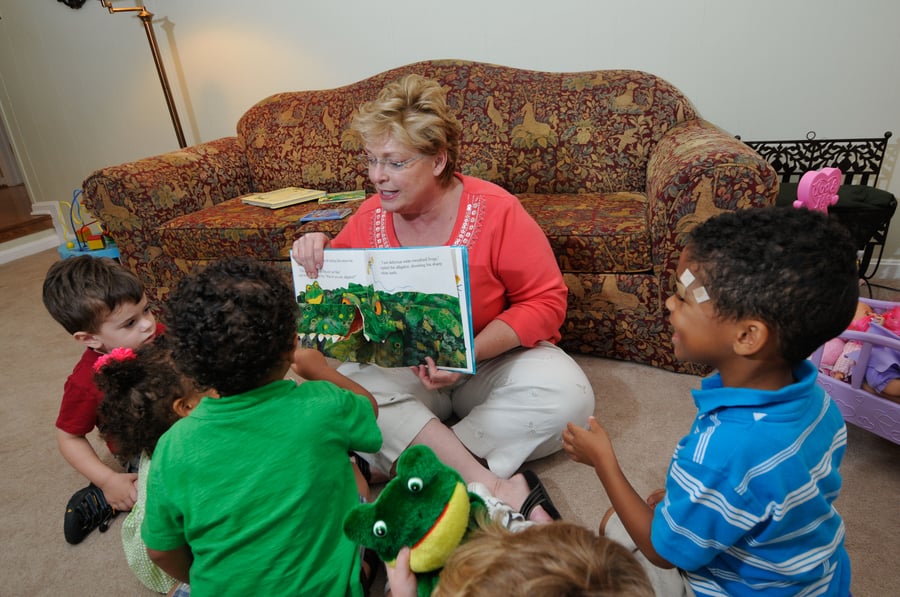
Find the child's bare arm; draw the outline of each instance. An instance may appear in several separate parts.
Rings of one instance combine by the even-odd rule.
[[[563,447],[572,460],[593,466],[611,502],[623,525],[640,550],[654,565],[664,568],[670,568],[674,566],[659,555],[653,547],[651,540],[651,528],[653,516],[653,508],[637,493],[620,468],[607,432],[592,415],[587,430],[570,422],[563,432]]]
[[[329,365],[323,354],[316,350],[297,347],[294,352],[291,368],[299,376],[307,380],[318,380],[329,381],[342,388],[368,398],[377,418],[378,412],[378,406],[373,395],[361,385],[343,375]]]
[[[137,498],[137,490],[135,486],[137,475],[132,473],[121,473],[114,470],[102,462],[85,436],[72,435],[57,428],[56,433],[59,450],[68,463],[80,473],[101,489],[108,503],[118,511],[127,511],[132,508]]]
[[[173,550],[160,551],[147,548],[147,552],[150,559],[161,569],[177,580],[185,583],[189,583],[189,573],[193,558],[193,554],[187,544]]]

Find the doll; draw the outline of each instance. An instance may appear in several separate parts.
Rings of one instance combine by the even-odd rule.
[[[900,353],[892,348],[874,344],[866,368],[862,389],[868,392],[895,402],[900,402]],[[860,301],[854,318],[847,330],[865,332],[881,336],[900,339],[900,304],[881,314],[875,312],[870,305]],[[860,341],[834,338],[825,345],[821,362],[824,368],[835,379],[849,382],[850,373],[862,346]]]
[[[855,360],[850,356],[861,348],[861,343],[853,340],[847,340],[837,337],[826,342],[822,358],[822,365],[829,369],[831,377],[843,381],[847,381]],[[870,305],[861,301],[857,305],[856,312],[848,330],[864,332],[868,331],[872,321],[876,320],[877,315]]]
[[[874,345],[868,362],[863,388],[868,391],[891,401],[900,403],[900,352],[886,346]],[[895,306],[890,310],[883,313],[880,324],[876,322],[868,329],[872,333],[900,340],[900,306]]]

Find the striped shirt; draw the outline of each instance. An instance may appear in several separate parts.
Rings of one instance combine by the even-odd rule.
[[[844,524],[833,504],[842,484],[838,469],[846,447],[846,429],[839,409],[816,383],[816,369],[807,360],[793,372],[797,382],[778,391],[762,391],[745,388],[724,388],[718,373],[703,381],[702,389],[692,392],[698,411],[691,433],[680,441],[673,456],[666,483],[666,496],[655,512],[652,527],[652,544],[659,554],[684,571],[697,595],[832,595],[848,595],[850,584],[850,564],[844,545]]]

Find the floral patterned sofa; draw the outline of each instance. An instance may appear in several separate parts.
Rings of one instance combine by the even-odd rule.
[[[720,211],[773,204],[778,188],[775,171],[748,146],[700,118],[688,99],[669,83],[653,75],[633,70],[604,70],[568,73],[540,72],[460,60],[438,60],[406,65],[340,88],[275,94],[250,108],[237,123],[237,135],[97,171],[83,182],[83,204],[106,225],[117,241],[123,262],[140,276],[153,300],[162,300],[185,272],[226,255],[250,255],[288,267],[291,242],[306,230],[337,231],[344,221],[298,224],[299,217],[317,205],[306,204],[275,210],[243,205],[239,196],[293,185],[336,191],[368,188],[365,168],[360,165],[361,141],[347,128],[352,112],[362,102],[374,97],[385,84],[413,71],[443,83],[463,125],[460,163],[464,172],[496,182],[517,195],[549,237],[570,292],[561,345],[569,351],[640,362],[679,371],[702,372],[674,361],[664,302],[674,287],[673,273],[687,232],[698,222]]]

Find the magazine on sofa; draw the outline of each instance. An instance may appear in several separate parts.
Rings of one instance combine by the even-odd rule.
[[[438,246],[389,249],[325,249],[324,265],[315,279],[309,278],[301,266],[292,260],[293,281],[301,314],[297,327],[301,346],[318,349],[328,356],[344,361],[367,362],[389,367],[424,364],[426,355],[432,357],[439,368],[468,373],[475,373],[474,344],[471,322],[467,252],[465,247]]]

